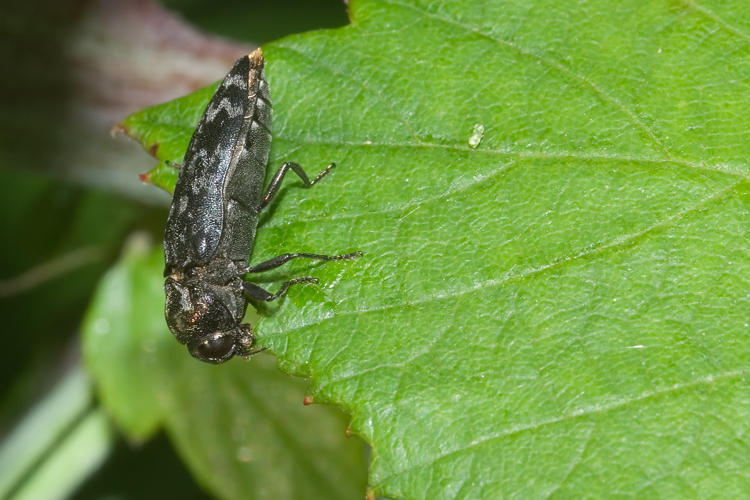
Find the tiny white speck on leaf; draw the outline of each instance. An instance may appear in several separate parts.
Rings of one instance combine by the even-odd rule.
[[[473,130],[472,136],[469,139],[469,147],[476,148],[480,144],[484,134],[485,130],[483,125],[479,124],[475,124]]]

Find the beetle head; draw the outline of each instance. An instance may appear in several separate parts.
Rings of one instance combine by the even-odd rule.
[[[215,364],[223,363],[236,355],[242,355],[250,350],[253,342],[252,332],[249,326],[240,324],[244,311],[244,299],[240,292],[239,297],[230,287],[214,285],[198,279],[176,280],[169,276],[165,282],[166,302],[165,314],[168,326],[179,342],[186,344],[191,355],[202,361]]]

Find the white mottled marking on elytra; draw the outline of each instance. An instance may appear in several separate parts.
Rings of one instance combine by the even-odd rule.
[[[224,85],[228,87],[229,86],[242,86],[244,82],[244,80],[243,75],[239,74],[235,74],[235,75],[228,76],[224,81]]]
[[[244,109],[240,106],[236,106],[232,105],[228,98],[223,98],[214,109],[213,104],[209,106],[206,112],[206,117],[207,121],[213,121],[218,113],[223,109],[227,111],[227,112],[230,117],[234,117],[242,114]]]

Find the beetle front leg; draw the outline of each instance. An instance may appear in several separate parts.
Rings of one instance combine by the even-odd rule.
[[[306,187],[311,187],[327,175],[331,169],[335,167],[335,163],[330,164],[316,177],[311,181],[300,165],[292,162],[285,162],[273,177],[257,210],[259,212],[269,205],[277,193],[286,174],[291,168],[302,180]]]
[[[267,302],[272,301],[286,294],[288,290],[292,285],[304,283],[318,283],[317,279],[310,277],[299,277],[283,283],[280,289],[277,293],[273,294],[253,283],[249,282],[243,282],[242,285],[245,294],[252,299]]]
[[[256,349],[254,346],[254,337],[252,329],[249,324],[242,324],[238,327],[241,332],[240,337],[235,339],[236,350],[235,354],[244,358],[247,359],[252,356],[268,349],[265,347]]]

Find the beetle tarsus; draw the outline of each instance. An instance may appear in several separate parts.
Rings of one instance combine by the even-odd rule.
[[[327,176],[331,169],[335,167],[335,163],[332,162],[317,176],[312,180],[310,186],[314,185],[319,181],[325,177]]]
[[[250,357],[254,355],[262,352],[268,350],[268,348],[266,347],[265,347],[257,349],[251,350],[247,352],[242,353],[238,354],[244,359],[248,361]]]

